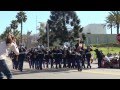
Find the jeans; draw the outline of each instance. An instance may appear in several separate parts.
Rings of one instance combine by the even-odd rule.
[[[11,79],[12,78],[12,74],[9,69],[5,61],[6,60],[0,60],[0,79],[3,79],[3,74],[8,78],[6,79]]]

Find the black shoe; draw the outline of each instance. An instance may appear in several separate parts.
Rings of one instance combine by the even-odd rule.
[[[84,68],[85,68],[85,66],[81,66]]]
[[[91,65],[90,68],[91,70]]]
[[[66,66],[63,66],[63,68],[66,68]]]
[[[82,71],[82,67],[81,69],[78,70],[81,71]]]
[[[87,67],[88,69],[88,66]]]
[[[58,67],[61,68],[61,65]]]

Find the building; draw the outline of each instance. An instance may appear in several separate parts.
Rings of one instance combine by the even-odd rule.
[[[106,25],[104,24],[90,24],[86,26],[83,28],[83,33],[88,34],[106,34]]]

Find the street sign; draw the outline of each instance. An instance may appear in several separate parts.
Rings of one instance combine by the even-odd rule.
[[[119,33],[116,37],[120,44],[120,35]]]

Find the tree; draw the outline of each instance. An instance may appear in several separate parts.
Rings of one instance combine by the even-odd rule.
[[[17,20],[12,20],[10,25],[11,27],[12,30],[13,28],[13,34],[15,37],[16,29],[18,28],[18,24]]]
[[[46,40],[46,35],[45,31],[46,27],[45,29],[45,23],[40,22],[42,23],[40,23],[39,33],[40,39],[39,37],[38,42],[41,44],[45,44]]]
[[[79,38],[79,32],[81,28],[80,25],[80,19],[78,19],[78,15],[77,17],[76,12],[72,11],[51,11],[50,19],[48,20],[49,28],[51,31],[49,31],[50,33],[50,44],[58,40],[60,40],[60,44],[63,44],[64,42],[68,42],[70,38]],[[68,31],[72,30],[73,32],[73,36],[71,35],[70,37],[69,33],[71,33]]]
[[[1,34],[0,38],[3,39],[5,39],[8,34],[12,32],[10,25],[9,27],[6,27],[5,32],[4,30],[3,34]],[[14,30],[14,35],[16,39],[17,45],[19,42],[19,37],[20,33],[17,29],[15,32]]]
[[[113,17],[113,21],[115,25],[117,28],[117,34],[119,34],[119,30],[120,20],[120,11],[112,11],[108,13]]]
[[[5,39],[8,34],[11,33],[11,27],[6,27],[5,31],[4,31],[2,35],[1,33],[1,39]]]
[[[15,37],[18,45],[19,43],[20,33],[21,32],[17,30],[18,26],[18,24],[17,20],[12,20],[10,25],[11,27],[12,30],[13,28],[12,33]]]
[[[106,19],[107,27],[111,29],[111,35],[112,33],[112,28],[114,25],[114,17],[111,13],[110,15],[106,17]]]
[[[21,12],[17,13],[16,18],[17,18],[17,22],[21,24],[21,44],[22,42],[22,34],[23,26],[23,22],[26,22],[27,18],[27,16],[25,12],[23,11],[19,11]]]

